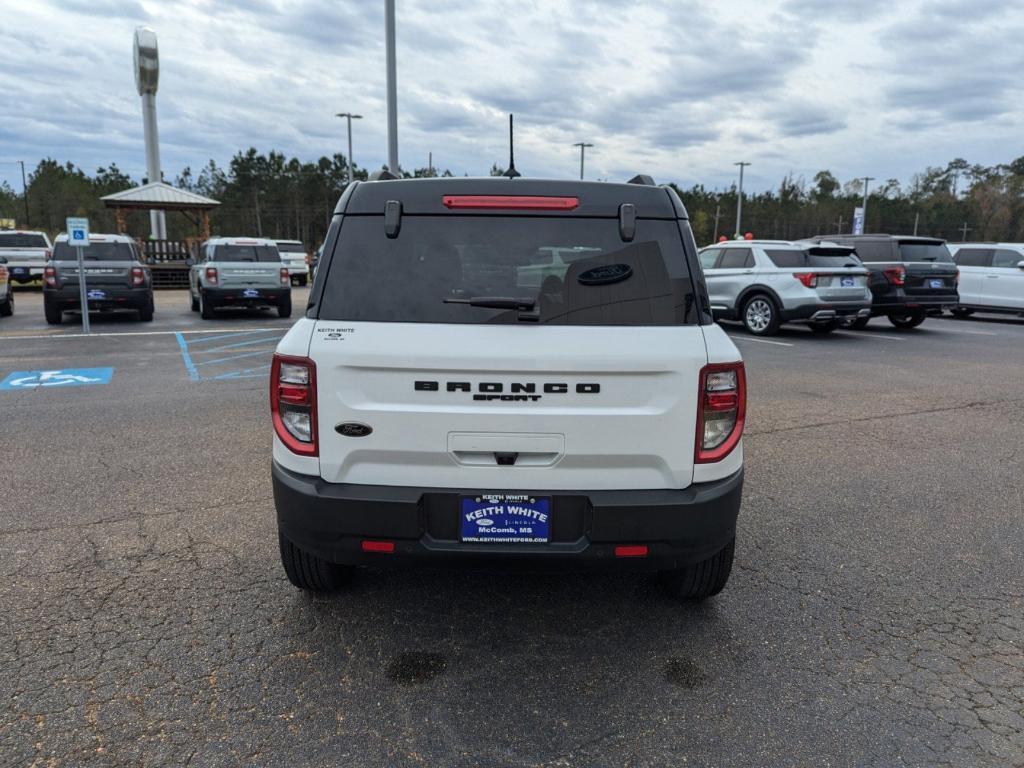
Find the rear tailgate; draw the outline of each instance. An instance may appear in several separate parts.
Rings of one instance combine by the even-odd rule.
[[[933,298],[955,295],[958,269],[943,241],[939,240],[933,241],[910,240],[898,242],[902,262],[906,272],[904,291],[908,297]]]
[[[701,327],[543,327],[520,325],[450,325],[317,321],[309,352],[317,367],[321,476],[329,482],[430,487],[470,487],[506,490],[650,489],[687,487],[692,482],[699,371],[708,361]],[[373,428],[369,436],[342,436],[336,428],[351,421]],[[514,465],[499,465],[500,454],[515,455]]]
[[[86,277],[86,284],[88,288],[99,287],[111,287],[128,288],[132,287],[131,271],[133,264],[129,262],[88,262],[84,265]],[[54,262],[61,286],[77,286],[79,282],[79,270],[76,262]]]
[[[281,287],[281,270],[284,265],[279,262],[262,263],[254,262],[252,263],[216,263],[219,277],[219,286],[225,288],[272,288]]]

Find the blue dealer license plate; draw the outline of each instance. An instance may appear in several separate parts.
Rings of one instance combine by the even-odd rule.
[[[259,289],[244,289],[242,293],[243,297],[248,298],[257,298],[261,295]]]
[[[930,288],[934,289],[938,289],[944,287],[944,281],[941,279],[931,279],[929,282]]]
[[[841,276],[841,287],[855,287],[855,279],[851,276]]]
[[[548,543],[550,535],[550,515],[551,499],[547,497],[538,497],[525,494],[489,494],[460,497],[461,541],[471,543]]]

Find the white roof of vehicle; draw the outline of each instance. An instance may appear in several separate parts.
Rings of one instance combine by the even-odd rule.
[[[176,188],[163,182],[154,182],[108,195],[101,198],[108,207],[150,207],[157,205],[172,209],[208,209],[220,205],[218,201],[193,192]]]
[[[90,233],[90,242],[113,242],[134,243],[134,239],[129,236],[122,234],[112,234]],[[67,242],[68,238],[67,233],[61,233],[56,238],[55,243],[60,242]]]
[[[1024,248],[1024,243],[998,242],[969,242],[965,243],[947,243],[948,247],[952,249],[971,248],[1006,248],[1019,249]]]
[[[278,239],[273,242],[280,244],[292,244],[303,245],[302,241],[298,240],[286,239]]]
[[[752,240],[741,239],[737,240],[734,239],[711,244],[700,249],[703,250],[712,248],[731,247],[750,247],[751,245],[768,246],[783,248],[790,247],[801,250],[807,247],[807,245],[790,241],[780,240],[750,239]]]
[[[223,236],[212,237],[205,243],[215,245],[248,245],[271,246],[276,247],[277,243],[273,240],[265,238],[251,237]]]
[[[5,229],[0,229],[0,235],[7,234],[30,235],[34,235],[45,236],[45,233],[41,231],[29,230]]]

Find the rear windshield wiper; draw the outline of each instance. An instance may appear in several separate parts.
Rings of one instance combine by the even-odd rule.
[[[535,298],[497,297],[471,297],[469,298],[444,298],[442,303],[457,304],[465,304],[476,307],[528,311],[534,309],[536,302]]]

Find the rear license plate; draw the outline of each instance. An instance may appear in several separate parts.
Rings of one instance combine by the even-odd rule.
[[[28,273],[28,269],[23,267],[12,267],[10,272],[14,275],[23,275]]]
[[[930,279],[929,284],[930,288],[934,289],[938,289],[944,287],[944,281],[941,279]]]
[[[548,543],[550,536],[550,497],[538,497],[525,494],[489,494],[473,496],[462,496],[459,500],[461,527],[461,541],[471,543]]]
[[[245,289],[242,293],[243,297],[248,298],[256,298],[260,297],[260,291],[257,289]]]
[[[855,279],[851,276],[841,276],[841,287],[847,288],[848,287],[855,287]]]
[[[87,292],[87,299],[94,300],[103,300],[107,298],[107,294],[105,291],[97,289],[89,289]]]

